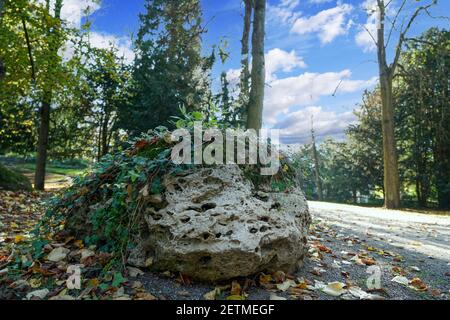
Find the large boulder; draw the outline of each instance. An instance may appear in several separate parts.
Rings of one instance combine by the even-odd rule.
[[[237,165],[227,165],[208,168],[200,167],[176,176],[164,176],[163,183],[165,191],[160,195],[149,195],[142,225],[142,231],[137,240],[138,244],[131,253],[128,262],[139,267],[150,266],[153,270],[179,272],[202,281],[214,281],[249,275],[264,271],[281,271],[290,272],[300,266],[305,255],[307,233],[310,222],[310,217],[304,193],[294,186],[289,192],[273,192],[268,188],[256,188]]]

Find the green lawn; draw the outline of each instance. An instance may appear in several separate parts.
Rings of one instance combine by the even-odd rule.
[[[46,172],[49,174],[55,174],[67,176],[71,177],[75,177],[83,174],[87,169],[88,168],[80,168],[68,167],[52,165],[47,165],[46,168]],[[35,171],[35,164],[31,163],[24,163],[20,164],[15,164],[14,166],[17,170],[22,171]]]

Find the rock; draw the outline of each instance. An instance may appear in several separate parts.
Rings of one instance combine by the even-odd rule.
[[[224,280],[240,276],[247,276],[263,271],[273,272],[278,271],[292,272],[301,264],[305,255],[307,231],[311,220],[304,194],[299,188],[292,188],[289,193],[271,192],[258,192],[251,181],[244,177],[243,171],[236,164],[209,168],[196,168],[181,175],[163,177],[163,184],[166,190],[162,195],[165,206],[160,208],[149,203],[145,215],[144,229],[138,238],[138,246],[131,252],[128,262],[138,267],[146,267],[146,260],[152,259],[151,269],[162,271],[180,272],[195,279],[206,281]]]
[[[59,262],[65,259],[70,251],[70,250],[67,249],[63,247],[61,247],[53,249],[47,257],[48,260],[54,262]]]

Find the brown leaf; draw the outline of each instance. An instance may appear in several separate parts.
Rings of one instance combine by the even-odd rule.
[[[376,261],[374,259],[370,258],[362,258],[361,260],[365,265],[370,266],[375,265],[376,263]]]
[[[137,150],[141,150],[143,149],[149,144],[148,141],[144,140],[140,140],[135,143],[135,147]]]
[[[426,284],[419,278],[413,278],[409,283],[409,285],[416,289],[416,290],[421,291],[426,291],[428,288]]]

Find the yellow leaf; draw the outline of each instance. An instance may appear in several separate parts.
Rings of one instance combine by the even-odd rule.
[[[236,281],[233,281],[232,283],[231,292],[231,296],[240,296],[241,294],[241,288],[240,284]]]
[[[16,235],[14,239],[14,242],[17,244],[22,243],[25,239],[26,238],[22,235]]]
[[[269,274],[267,275],[264,274],[260,275],[260,276],[259,280],[261,284],[265,284],[270,283],[273,279],[271,275]]]
[[[33,288],[39,288],[41,285],[41,280],[39,279],[31,279],[29,282],[30,286]]]

